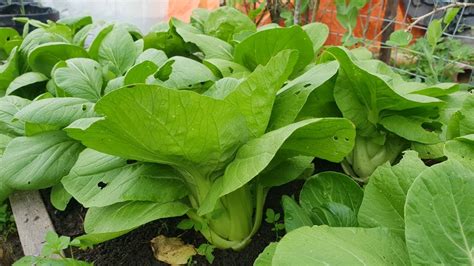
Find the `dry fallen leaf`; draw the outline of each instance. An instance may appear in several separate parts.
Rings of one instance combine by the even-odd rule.
[[[173,265],[182,265],[187,263],[192,256],[197,254],[196,250],[194,246],[189,244],[185,244],[180,238],[174,237],[169,238],[163,235],[160,235],[151,240],[151,244],[154,254],[155,258],[160,261]]]

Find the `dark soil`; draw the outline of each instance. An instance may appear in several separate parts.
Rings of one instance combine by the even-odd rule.
[[[109,265],[138,265],[142,266],[153,265],[168,265],[158,261],[154,258],[150,244],[151,239],[161,234],[170,237],[180,237],[186,244],[192,244],[197,247],[206,241],[199,233],[192,230],[185,231],[175,228],[182,218],[171,218],[152,222],[116,239],[98,245],[91,249],[85,250],[73,249],[73,256],[77,259],[93,262],[96,266]],[[252,265],[257,257],[269,243],[276,240],[276,234],[272,230],[273,226],[263,221],[260,229],[246,248],[239,252],[228,250],[214,250],[215,259],[213,265],[223,265],[227,266],[238,265]],[[83,234],[83,221],[86,210],[78,203],[72,200],[64,212],[58,211],[51,206],[49,198],[49,190],[42,190],[42,196],[58,234],[74,237]],[[280,201],[283,195],[297,195],[303,184],[304,180],[297,180],[283,186],[272,188],[267,197],[265,208],[271,208],[277,212],[282,213]],[[329,171],[341,171],[340,165],[318,160],[314,161],[316,172]],[[203,256],[195,256],[193,263],[197,265],[210,265]]]
[[[8,266],[14,264],[12,263],[24,256],[23,253],[20,240],[14,224],[7,223],[7,224],[0,233],[0,266]]]

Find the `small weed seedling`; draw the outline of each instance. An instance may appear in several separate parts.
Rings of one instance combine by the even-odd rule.
[[[41,252],[41,256],[26,256],[14,263],[14,266],[20,266],[43,265],[53,265],[76,266],[89,266],[93,264],[85,262],[76,260],[73,258],[68,258],[63,255],[63,250],[70,248],[72,243],[70,237],[62,236],[58,236],[55,232],[51,231],[46,234],[46,242]],[[71,254],[72,256],[72,249]]]
[[[210,244],[206,243],[205,244],[201,244],[197,249],[197,253],[202,256],[205,256],[208,262],[211,264],[213,263],[214,259],[215,258],[213,253],[215,248],[216,247]]]
[[[284,230],[285,227],[283,223],[279,221],[281,217],[280,213],[274,211],[273,209],[269,208],[266,211],[266,216],[265,221],[270,224],[274,224],[273,225],[272,231],[274,231],[276,236],[276,238],[278,241],[281,237],[278,232]]]

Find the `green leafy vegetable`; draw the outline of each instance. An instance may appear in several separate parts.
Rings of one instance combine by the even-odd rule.
[[[472,251],[474,243],[473,210],[474,198],[469,196],[474,192],[474,172],[455,160],[448,161],[430,168],[419,175],[408,191],[405,208],[405,229],[406,241],[411,262],[415,264],[421,263],[438,264],[448,263],[469,264],[473,263]]]
[[[400,265],[408,265],[408,256],[403,239],[392,235],[388,230],[380,228],[367,229],[361,228],[332,228],[325,226],[316,226],[312,227],[303,227],[295,230],[285,236],[277,245],[272,260],[272,265],[333,265],[350,265],[357,263],[371,265],[385,265],[389,264]]]

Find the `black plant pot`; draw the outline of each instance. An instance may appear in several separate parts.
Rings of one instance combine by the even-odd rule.
[[[49,20],[53,21],[57,21],[60,16],[59,11],[49,7],[42,7],[36,4],[32,3],[28,3],[24,4],[25,15],[21,15],[21,5],[17,3],[12,3],[14,4],[0,6],[0,27],[11,27],[15,29],[20,33],[23,31],[24,24],[19,22],[14,21],[13,18],[18,17],[26,17],[32,19],[38,20],[42,22],[46,22]]]

